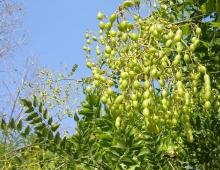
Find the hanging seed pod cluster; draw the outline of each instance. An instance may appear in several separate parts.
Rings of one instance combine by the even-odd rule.
[[[164,16],[170,11],[162,0],[160,4],[163,16],[160,16],[161,12],[156,10],[148,16],[141,17],[138,12],[142,6],[147,6],[150,10],[150,4],[143,4],[138,0],[125,0],[117,11],[108,17],[99,11],[98,16],[100,30],[99,36],[95,36],[91,33],[85,34],[87,45],[84,46],[87,56],[87,67],[91,69],[93,74],[92,78],[93,82],[93,87],[99,90],[102,97],[102,101],[110,111],[111,115],[115,118],[115,125],[119,130],[122,122],[138,114],[142,117],[143,122],[147,129],[157,133],[163,128],[171,128],[176,127],[179,123],[183,123],[187,138],[191,143],[193,140],[193,135],[190,123],[191,114],[196,107],[201,106],[201,111],[208,114],[212,104],[212,92],[211,81],[205,65],[202,65],[200,59],[195,52],[200,43],[201,28],[193,22],[189,22],[187,26],[190,30],[190,34],[185,34],[181,23],[172,22]],[[95,48],[95,54],[91,49]]]

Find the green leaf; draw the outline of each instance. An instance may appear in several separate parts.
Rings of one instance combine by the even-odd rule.
[[[25,129],[23,133],[22,134],[23,136],[27,136],[30,132],[30,126],[28,125]]]
[[[129,8],[127,7],[132,7],[134,4],[135,3],[130,0],[125,0],[123,3],[124,7]]]
[[[46,119],[48,118],[48,110],[46,108],[43,113],[43,118]]]
[[[25,112],[26,113],[30,113],[34,111],[34,108],[32,106],[28,108]]]
[[[52,124],[53,118],[51,116],[48,121],[48,124],[51,125]]]
[[[51,129],[54,133],[58,128],[59,128],[60,124],[56,124],[52,126]]]
[[[42,118],[40,117],[37,117],[33,118],[33,120],[29,123],[32,124],[36,124],[42,121]]]
[[[85,116],[90,117],[94,114],[93,110],[92,110],[88,108],[84,108],[78,113]]]
[[[41,101],[39,107],[39,112],[42,113],[43,103]]]
[[[57,132],[54,138],[55,145],[56,144],[58,144],[60,142],[61,138],[60,139],[60,134],[61,133]]]
[[[22,130],[23,124],[22,120],[20,120],[17,125],[17,130],[20,131]]]
[[[220,22],[208,22],[211,26],[215,27],[220,28]]]
[[[14,157],[16,158],[14,158],[17,164],[22,164],[22,159],[20,157],[16,156]]]
[[[185,24],[181,26],[181,28],[183,32],[184,35],[188,35],[190,31],[190,25],[189,24]]]
[[[7,126],[5,121],[2,117],[1,122],[1,129],[4,130]]]
[[[9,122],[8,127],[11,129],[15,129],[15,123],[14,118],[11,118]]]
[[[128,157],[123,157],[121,160],[121,162],[123,162],[127,165],[136,165],[136,163],[132,158]]]
[[[34,95],[34,99],[33,103],[34,107],[37,107],[38,103],[37,97]]]
[[[48,136],[49,130],[46,128],[43,128],[42,131],[42,135],[44,136]],[[46,125],[44,126],[46,127]]]
[[[38,113],[34,112],[33,112],[24,120],[29,121],[34,120],[32,119],[38,116]]]
[[[41,130],[46,127],[44,123],[38,123],[40,124],[36,126],[35,129],[37,130]]]
[[[22,102],[25,107],[32,107],[32,102],[26,99],[21,99]]]
[[[53,139],[53,134],[50,130],[48,133],[48,139],[51,140]]]
[[[75,112],[74,117],[74,119],[77,123],[79,120],[79,118],[77,114]]]
[[[61,141],[60,143],[60,147],[63,148],[65,147],[67,140],[65,136]]]

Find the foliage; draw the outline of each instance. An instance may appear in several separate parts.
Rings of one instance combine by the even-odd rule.
[[[170,1],[162,0],[154,4],[150,1],[143,2],[138,0],[125,0],[109,18],[99,11],[98,16],[100,29],[98,37],[89,32],[85,36],[87,45],[85,47],[88,68],[92,70],[93,75],[84,81],[86,99],[82,102],[80,111],[74,115],[74,120],[78,123],[74,134],[69,136],[61,135],[58,129],[60,123],[54,123],[53,118],[47,115],[47,101],[35,96],[33,100],[21,99],[25,109],[24,126],[21,121],[15,122],[13,118],[7,122],[2,118],[1,125],[1,132],[5,139],[1,144],[0,150],[1,154],[0,158],[2,169],[12,168],[27,169],[98,169],[102,170],[121,169],[139,170],[146,169],[198,169],[205,170],[220,169],[220,72],[220,48],[219,3],[215,0],[200,1],[186,0],[174,0]],[[18,145],[14,144],[15,138],[9,130],[19,137]],[[147,7],[151,13],[146,12],[143,7]]]

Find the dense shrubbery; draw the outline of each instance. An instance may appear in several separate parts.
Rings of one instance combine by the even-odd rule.
[[[46,106],[39,98],[35,97],[31,100],[22,99],[22,103],[26,109],[23,126],[21,121],[16,122],[12,119],[8,122],[2,120],[1,124],[2,134],[0,164],[2,169],[12,168],[17,169],[97,169],[128,169],[132,170],[153,169],[220,169],[220,85],[220,13],[220,7],[218,1],[171,0],[173,1],[161,0],[155,5],[150,2],[141,2],[137,0],[126,0],[119,7],[117,11],[108,17],[99,11],[98,16],[100,29],[99,37],[87,32],[85,49],[87,60],[87,65],[92,71],[93,75],[82,81],[86,98],[82,103],[80,111],[74,115],[74,119],[77,123],[77,127],[73,136],[62,136],[58,130],[59,124],[54,123],[53,118],[48,115]],[[21,141],[15,146],[15,139]]]

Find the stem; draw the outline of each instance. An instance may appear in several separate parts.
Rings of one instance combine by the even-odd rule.
[[[175,169],[169,160],[168,162],[172,168],[174,170],[175,170]]]

